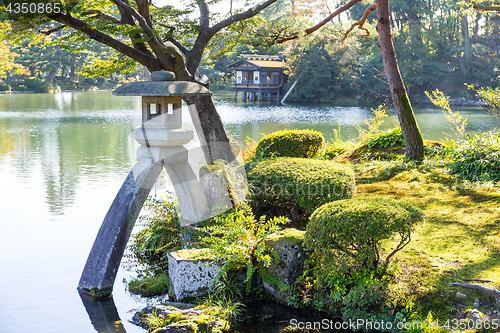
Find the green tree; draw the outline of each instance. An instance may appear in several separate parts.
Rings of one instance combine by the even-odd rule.
[[[98,1],[100,2],[67,0],[61,2],[61,9],[40,15],[10,13],[4,19],[7,23],[2,25],[2,36],[14,41],[40,34],[49,35],[61,31],[65,34],[57,38],[58,42],[69,47],[76,42],[91,39],[109,46],[125,56],[145,66],[152,72],[163,69],[175,72],[177,80],[192,81],[207,84],[206,78],[198,70],[204,52],[214,44],[214,36],[222,34],[238,23],[250,19],[277,0],[268,0],[246,10],[234,12],[222,19],[209,10],[209,3],[204,0],[191,1],[182,11],[169,6],[159,8],[144,0],[138,0],[131,2],[124,0]],[[211,97],[186,97],[186,103],[196,105],[200,126],[196,127],[207,162],[218,159],[233,160],[234,154],[229,144],[229,140]],[[96,71],[99,67],[120,66],[120,61],[107,61],[95,66]],[[194,20],[190,17],[196,7],[198,11],[199,20]],[[6,13],[8,2],[4,1],[0,7],[2,13]]]
[[[14,52],[11,52],[11,48],[6,41],[0,41],[0,78],[5,78],[7,73],[11,72],[20,73],[23,71],[23,66],[19,64],[15,64],[14,58],[19,55]]]

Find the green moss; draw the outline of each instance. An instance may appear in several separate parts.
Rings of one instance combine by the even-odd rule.
[[[294,228],[288,228],[271,235],[270,235],[268,239],[273,241],[277,241],[278,239],[282,239],[295,245],[301,244],[304,240],[305,231],[298,230]]]
[[[102,289],[96,288],[98,287],[94,287],[90,289],[86,288],[81,289],[83,292],[89,295],[95,300],[101,300],[110,297],[112,293],[112,287],[107,287]]]
[[[170,285],[168,277],[165,273],[161,275],[152,277],[146,277],[138,279],[135,279],[129,282],[129,291],[135,294],[139,294],[146,297],[165,294],[169,292]]]
[[[211,255],[209,252],[209,249],[184,249],[172,252],[172,254],[174,254],[180,258],[185,259],[209,260],[215,258],[215,255]]]

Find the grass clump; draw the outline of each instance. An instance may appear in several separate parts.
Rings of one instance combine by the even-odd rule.
[[[252,191],[254,204],[267,209],[275,207],[289,213],[292,208],[296,207],[309,215],[318,207],[328,202],[352,197],[355,190],[355,182],[353,170],[347,166],[329,161],[297,158],[279,158],[262,160],[255,164],[247,174],[247,178]]]
[[[480,135],[470,135],[467,140],[453,145],[449,151],[448,157],[450,162],[448,169],[451,174],[456,175],[470,181],[490,181],[496,183],[500,181],[500,134],[488,134],[484,133]]]
[[[371,134],[367,135],[363,142],[368,148],[384,148],[398,146],[404,146],[404,140],[402,134],[401,128],[394,128],[388,130],[379,132],[375,134]]]
[[[275,132],[265,136],[258,142],[256,149],[256,156],[261,158],[274,157],[314,158],[320,153],[325,141],[323,134],[317,131],[309,130],[284,130]]]

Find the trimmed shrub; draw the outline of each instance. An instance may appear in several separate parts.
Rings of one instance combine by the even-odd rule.
[[[24,85],[29,89],[27,90],[33,91],[37,93],[48,93],[48,88],[44,81],[38,78],[25,78],[24,81]]]
[[[8,84],[4,82],[0,82],[0,91],[8,91],[10,88],[9,84]]]
[[[346,274],[375,272],[375,276],[384,276],[391,257],[409,243],[411,232],[415,223],[423,219],[423,215],[420,210],[405,202],[377,197],[360,197],[351,199],[328,203],[320,207],[313,213],[307,226],[304,244],[310,250],[317,253],[320,261],[330,260],[324,267],[329,266],[339,273],[343,271]],[[399,237],[394,247],[388,251],[386,256],[382,259],[381,246],[382,241],[397,236]],[[384,262],[380,268],[380,262]],[[332,264],[338,267],[331,267]]]
[[[254,199],[260,206],[279,206],[285,209],[296,207],[303,210],[307,215],[311,214],[316,208],[328,202],[352,197],[355,190],[355,180],[353,170],[347,166],[329,161],[300,158],[278,158],[261,160],[248,172],[247,177],[253,193]]]
[[[23,85],[19,85],[16,90],[17,91],[27,91],[29,90],[27,86]]]
[[[449,173],[462,177],[467,180],[474,181],[485,181],[500,182],[500,134],[493,135],[484,133],[481,135],[476,135],[470,136],[468,140],[453,147],[449,154],[450,163],[448,166]]]
[[[272,133],[263,137],[259,142],[256,149],[256,156],[263,158],[270,157],[287,157],[308,158],[312,158],[317,156],[325,142],[323,135],[319,132],[311,130],[283,130]]]

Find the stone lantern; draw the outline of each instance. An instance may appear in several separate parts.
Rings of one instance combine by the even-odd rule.
[[[107,214],[100,229],[88,258],[78,286],[79,290],[89,294],[96,298],[110,296],[119,265],[134,224],[145,200],[164,166],[174,187],[178,201],[181,214],[180,223],[185,226],[204,220],[209,212],[207,201],[196,175],[188,162],[188,150],[183,146],[193,139],[193,131],[182,127],[182,98],[188,96],[211,95],[210,91],[198,84],[190,82],[176,81],[174,73],[162,71],[151,73],[152,81],[128,83],[115,90],[112,95],[121,96],[142,96],[142,127],[133,130],[132,136],[141,145],[137,150],[137,162],[120,189]]]

